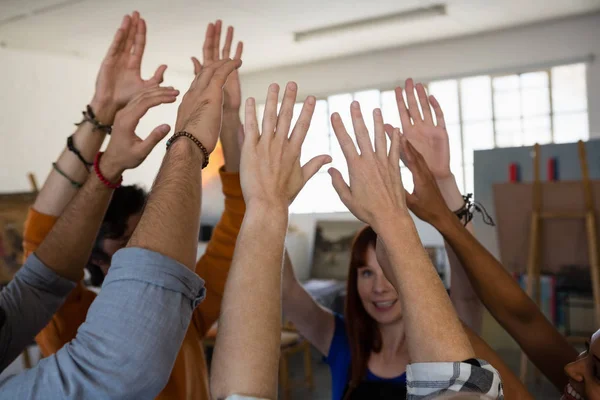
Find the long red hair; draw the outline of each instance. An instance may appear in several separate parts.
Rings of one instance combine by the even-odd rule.
[[[345,305],[345,322],[351,353],[351,361],[349,387],[346,394],[346,398],[366,375],[370,352],[381,352],[382,342],[381,335],[376,321],[368,314],[363,305],[358,292],[358,268],[366,266],[366,254],[369,247],[375,248],[377,240],[377,234],[369,225],[357,233],[352,245],[347,285]]]

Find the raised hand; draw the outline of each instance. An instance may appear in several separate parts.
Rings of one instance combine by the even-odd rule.
[[[155,88],[147,89],[138,95],[123,109],[117,113],[110,140],[106,150],[101,160],[101,164],[106,164],[108,169],[112,169],[115,173],[111,175],[119,176],[121,171],[134,168],[141,164],[154,148],[166,135],[170,129],[169,125],[163,124],[155,128],[146,139],[142,139],[134,132],[140,120],[150,108],[162,104],[174,102],[179,92],[171,87],[167,88]],[[105,171],[101,168],[105,173],[110,174],[110,171]]]
[[[233,40],[234,28],[231,26],[228,27],[224,45],[222,51],[220,51],[220,41],[222,26],[222,20],[217,20],[215,24],[211,23],[207,27],[203,51],[203,57],[204,67],[208,66],[221,60],[230,58],[231,48]],[[224,90],[225,95],[223,108],[225,112],[232,111],[239,112],[241,104],[241,89],[238,70],[235,70],[229,77],[225,85]],[[243,42],[239,41],[237,45],[233,60],[240,60],[243,52]],[[195,75],[199,74],[203,66],[196,57],[192,57]]]
[[[231,73],[241,66],[241,60],[225,59],[204,67],[193,81],[188,91],[184,96],[178,110],[176,126],[176,132],[186,131],[195,136],[203,145],[210,154],[215,149],[219,135],[223,111],[223,87]]]
[[[101,122],[107,124],[111,124],[115,113],[122,108],[141,91],[150,88],[157,87],[163,80],[163,76],[167,66],[163,65],[159,66],[154,75],[148,81],[141,78],[141,64],[146,42],[146,24],[137,11],[132,16],[126,15],[123,19],[121,26],[117,31],[108,52],[103,61],[96,82],[96,90],[92,105],[95,109]]]
[[[456,219],[455,215],[449,210],[436,182],[434,175],[430,170],[425,159],[407,139],[403,137],[400,142],[403,161],[412,173],[414,184],[414,189],[412,194],[406,192],[406,202],[409,208],[416,216],[425,221],[430,223],[436,227],[446,218]]]
[[[334,113],[331,118],[333,128],[348,165],[350,181],[350,187],[345,183],[340,172],[334,168],[329,169],[333,185],[341,200],[358,219],[372,226],[376,231],[381,223],[400,212],[408,213],[405,202],[404,193],[399,167],[400,153],[399,141],[400,135],[398,128],[392,135],[391,150],[387,153],[387,142],[381,110],[376,108],[373,112],[375,132],[375,152],[373,149],[368,130],[364,122],[359,103],[354,101],[350,107],[353,126],[360,152],[359,154],[338,113]]]
[[[403,90],[399,87],[395,89],[396,97],[403,133],[411,143],[423,156],[435,178],[439,180],[445,179],[451,175],[450,166],[449,140],[441,107],[433,95],[428,97],[422,83],[417,83],[416,89],[423,114],[422,116],[414,93],[415,89],[413,80],[409,78],[405,84],[405,89],[408,106],[406,105],[402,94]],[[434,123],[430,105],[433,106],[437,122]],[[394,129],[389,125],[385,125],[388,133]]]
[[[256,202],[276,207],[288,207],[309,179],[325,164],[331,162],[331,157],[327,155],[316,156],[301,167],[300,160],[301,147],[308,131],[317,100],[312,96],[307,96],[297,122],[289,136],[289,133],[298,86],[293,82],[288,82],[280,110],[277,114],[279,87],[276,83],[269,86],[262,125],[262,135],[259,131],[256,115],[255,99],[250,98],[246,101],[245,112],[245,136],[242,148],[240,176],[244,199],[249,207]]]

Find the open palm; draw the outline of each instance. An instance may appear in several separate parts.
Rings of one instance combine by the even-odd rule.
[[[428,97],[422,84],[417,84],[416,89],[423,115],[421,115],[415,94],[413,80],[409,78],[406,82],[406,96],[408,103],[408,108],[405,103],[402,94],[402,88],[396,88],[396,98],[404,135],[423,157],[436,179],[444,179],[450,175],[450,160],[449,139],[445,124],[443,113],[439,104],[433,95]],[[431,105],[435,111],[436,123],[434,123],[431,111]],[[390,132],[392,127],[387,125],[386,129]]]

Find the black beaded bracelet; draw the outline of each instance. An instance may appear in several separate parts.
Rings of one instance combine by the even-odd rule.
[[[82,188],[83,184],[76,181],[71,178],[64,172],[59,168],[56,162],[55,161],[52,165],[54,170],[69,181],[73,187],[77,189]]]
[[[93,166],[93,163],[87,162],[81,153],[75,146],[73,140],[73,135],[72,135],[67,138],[67,147],[69,151],[73,152],[84,165],[88,170]]]
[[[87,105],[86,110],[82,112],[83,118],[81,122],[75,123],[76,127],[81,125],[85,122],[89,122],[94,126],[94,130],[99,130],[104,132],[109,135],[111,134],[112,130],[112,126],[103,124],[97,120],[93,110],[90,105]]]
[[[181,137],[186,137],[194,142],[200,149],[204,155],[204,159],[202,167],[203,170],[209,163],[209,154],[207,150],[201,142],[195,137],[191,134],[185,131],[181,131],[176,133],[167,141],[166,146],[167,151],[175,140]]]

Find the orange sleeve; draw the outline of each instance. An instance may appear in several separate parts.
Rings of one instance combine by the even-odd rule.
[[[95,293],[85,288],[81,281],[69,295],[62,306],[53,317],[46,327],[36,336],[36,341],[39,346],[43,356],[45,357],[56,352],[65,344],[74,338],[79,327],[85,320],[88,310],[96,295]],[[58,218],[58,217],[40,213],[30,207],[24,228],[23,240],[24,256],[25,258],[35,251],[52,229]]]
[[[222,182],[225,199],[225,208],[220,220],[215,227],[211,238],[207,246],[205,254],[201,257],[196,266],[196,273],[205,280],[206,298],[194,312],[193,319],[202,337],[208,331],[214,322],[218,319],[226,281],[231,264],[237,238],[243,219],[246,207],[243,197],[238,173],[227,173],[222,167],[219,172]]]

